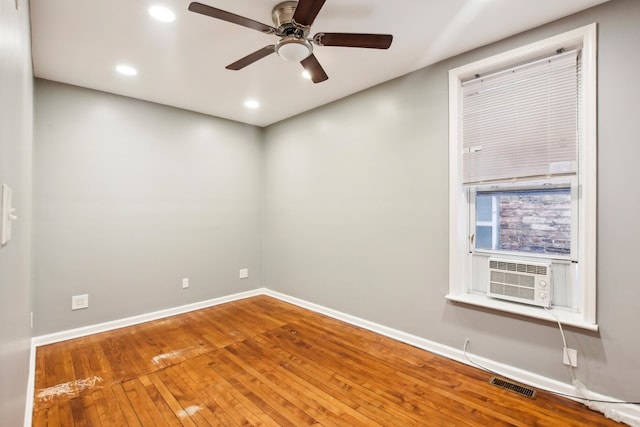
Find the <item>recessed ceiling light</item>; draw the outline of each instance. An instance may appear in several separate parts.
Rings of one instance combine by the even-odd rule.
[[[256,109],[260,107],[259,101],[252,99],[244,101],[244,105],[245,107],[251,109]]]
[[[148,9],[150,15],[154,18],[160,21],[165,22],[173,22],[175,19],[175,14],[169,9],[165,7],[161,6],[153,6]]]
[[[116,67],[116,70],[120,73],[124,75],[130,76],[134,76],[137,74],[137,70],[134,68],[130,66],[121,64]]]
[[[305,69],[302,73],[302,77],[309,80],[311,79],[311,74],[306,70]]]

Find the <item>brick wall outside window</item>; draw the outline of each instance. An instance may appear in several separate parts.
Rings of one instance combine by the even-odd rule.
[[[560,192],[546,193],[518,193],[511,195],[501,194],[499,198],[500,220],[500,230],[499,234],[500,246],[502,250],[527,252],[532,253],[569,255],[571,248],[571,198],[569,190]]]

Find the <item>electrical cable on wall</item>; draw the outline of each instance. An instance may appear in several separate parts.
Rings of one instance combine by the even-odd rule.
[[[580,400],[586,402],[586,404],[595,403],[625,404],[640,405],[640,401],[618,401],[608,400],[592,399],[587,397],[568,394],[550,390],[536,386],[535,388],[558,396],[565,397],[576,400]],[[519,383],[520,381],[512,378],[507,375],[502,374],[488,368],[473,360],[469,357],[467,348],[470,343],[470,339],[466,339],[463,348],[464,355],[467,361],[472,365],[484,371],[500,377],[510,379]]]
[[[569,365],[572,381],[572,385],[576,385],[576,379],[575,370],[570,357],[567,343],[566,339],[561,322],[557,315],[552,311],[546,307],[543,307],[545,311],[546,311],[553,316],[557,323],[560,331],[563,343],[563,350],[569,363]]]

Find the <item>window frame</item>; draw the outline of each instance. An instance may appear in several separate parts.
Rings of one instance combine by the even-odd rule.
[[[557,190],[568,190],[571,198],[571,225],[570,238],[571,244],[570,253],[566,255],[560,254],[541,253],[501,249],[495,247],[497,242],[493,240],[493,249],[481,248],[476,247],[477,238],[469,243],[469,251],[474,253],[500,257],[507,257],[512,256],[529,258],[533,261],[537,258],[558,261],[570,261],[577,262],[578,220],[578,203],[576,179],[572,178],[562,180],[563,184],[548,184],[519,186],[499,185],[484,188],[480,186],[468,188],[469,224],[469,229],[472,234],[474,225],[478,224],[476,213],[476,198],[479,193],[486,193],[492,195],[493,210],[492,217],[493,226],[498,228],[495,224],[500,224],[500,215],[499,203],[496,199],[496,194],[502,194],[511,192],[518,193],[533,191],[550,192]],[[499,232],[493,229],[494,238],[499,239]]]
[[[470,228],[468,190],[462,185],[461,154],[459,148],[462,90],[462,82],[475,75],[493,71],[529,61],[562,48],[580,47],[582,51],[582,97],[580,101],[581,113],[578,121],[581,132],[582,159],[579,167],[576,210],[579,214],[576,233],[576,252],[572,251],[573,262],[577,262],[578,291],[580,296],[577,312],[552,307],[553,314],[564,323],[589,330],[597,330],[596,315],[596,266],[597,134],[597,24],[589,25],[453,69],[449,71],[449,285],[448,300],[550,321],[557,321],[553,315],[538,307],[498,300],[474,293],[470,274],[473,261],[469,249]]]

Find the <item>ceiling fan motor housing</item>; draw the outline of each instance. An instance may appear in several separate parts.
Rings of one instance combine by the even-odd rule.
[[[272,18],[274,25],[278,30],[279,34],[282,27],[283,33],[282,35],[287,35],[284,30],[294,25],[292,21],[298,2],[296,1],[285,1],[275,6],[272,11]]]
[[[279,56],[288,61],[299,62],[311,55],[313,51],[313,47],[311,43],[307,38],[310,30],[310,26],[303,26],[296,23],[293,18],[298,2],[296,1],[286,1],[275,6],[272,12],[272,19],[276,28],[276,34],[282,38],[275,44],[275,51]]]

